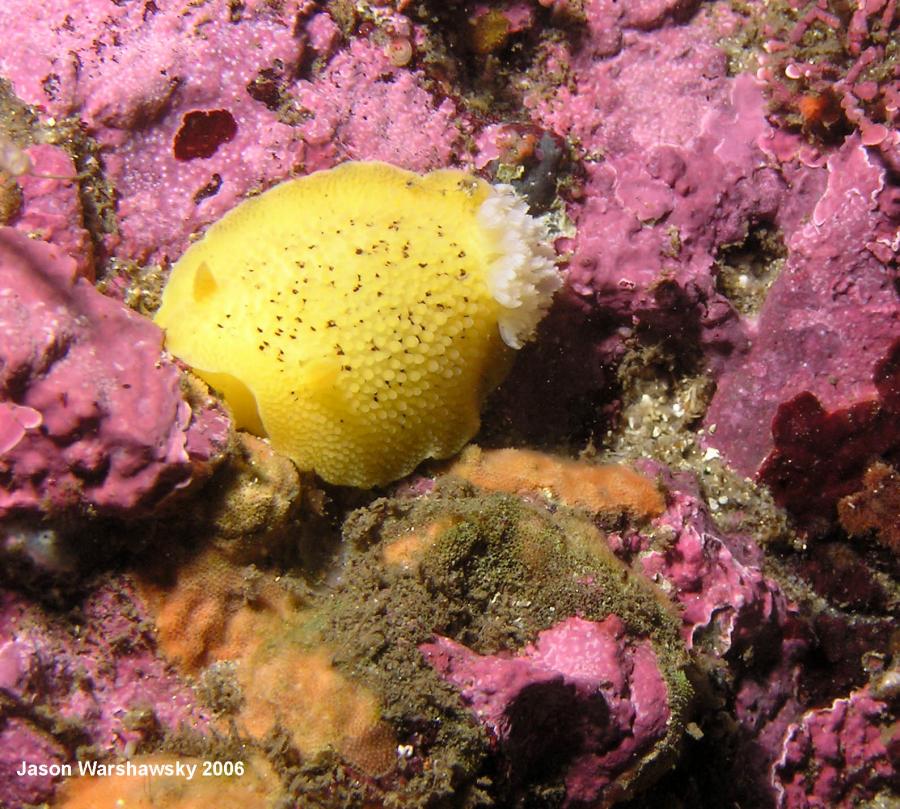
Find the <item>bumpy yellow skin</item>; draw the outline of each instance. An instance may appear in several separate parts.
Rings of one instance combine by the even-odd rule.
[[[233,411],[237,426],[268,437],[275,448],[331,483],[363,487],[385,484],[411,472],[422,459],[452,456],[477,432],[482,398],[506,375],[513,352],[503,343],[497,326],[500,307],[487,289],[486,272],[498,249],[476,219],[476,212],[490,191],[487,183],[453,169],[420,176],[386,164],[356,162],[280,184],[260,196],[243,202],[211,227],[174,266],[155,321],[166,330],[166,346],[223,395]]]

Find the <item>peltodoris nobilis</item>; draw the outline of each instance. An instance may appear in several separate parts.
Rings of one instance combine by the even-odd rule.
[[[543,228],[508,186],[494,186],[455,169],[420,176],[383,163],[353,162],[283,183],[239,205],[211,227],[174,266],[155,321],[166,330],[166,347],[221,393],[232,408],[237,426],[270,438],[272,446],[331,483],[363,487],[384,484],[409,473],[422,459],[452,456],[478,430],[481,401],[507,372],[514,351],[530,338],[561,282]]]

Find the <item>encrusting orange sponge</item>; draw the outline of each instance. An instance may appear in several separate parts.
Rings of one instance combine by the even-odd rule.
[[[509,186],[494,186],[454,169],[420,176],[383,163],[353,162],[284,183],[241,204],[212,226],[174,266],[155,321],[166,330],[167,347],[224,396],[239,427],[270,438],[273,447],[332,483],[362,487],[385,484],[409,473],[422,459],[454,455],[477,430],[482,400],[508,371],[513,351],[530,338],[561,282],[544,229]]]
[[[484,450],[472,444],[449,469],[449,473],[490,491],[500,491],[520,495],[541,495],[558,500],[571,507],[584,509],[597,516],[614,516],[624,512],[634,519],[643,520],[658,516],[665,510],[665,497],[653,481],[622,464],[597,465],[523,449]]]

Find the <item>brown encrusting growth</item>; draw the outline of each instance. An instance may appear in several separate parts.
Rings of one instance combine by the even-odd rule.
[[[863,489],[840,500],[838,506],[838,513],[841,524],[850,534],[858,536],[873,532],[877,540],[896,555],[900,552],[900,523],[897,518],[900,513],[900,474],[897,469],[885,463],[875,462],[867,470],[863,479]]]

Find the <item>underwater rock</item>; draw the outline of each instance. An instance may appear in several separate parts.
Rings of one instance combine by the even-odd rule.
[[[218,404],[209,399],[192,409],[180,390],[181,370],[161,357],[162,335],[158,328],[115,301],[101,295],[86,280],[77,276],[75,262],[54,247],[30,239],[9,228],[0,230],[0,275],[5,292],[0,302],[0,394],[0,446],[5,483],[0,496],[0,516],[76,514],[90,510],[97,514],[134,516],[147,511],[183,485],[225,449],[229,424]]]
[[[142,743],[154,743],[167,734],[206,734],[208,723],[192,691],[157,654],[150,626],[126,580],[119,578],[106,581],[84,597],[72,613],[58,613],[10,591],[0,591],[0,749],[16,754],[13,762],[6,753],[0,758],[0,776],[26,759],[35,764],[71,763],[79,747],[97,758],[122,753]],[[0,778],[0,804],[16,809],[26,803],[38,804],[48,799],[58,778]]]
[[[728,775],[720,792],[759,806],[854,806],[859,795],[871,796],[891,781],[878,742],[871,756],[848,752],[846,765],[834,762],[830,751],[810,750],[806,740],[793,749],[785,778],[794,781],[792,799],[785,803],[783,784],[769,775],[781,769],[791,737],[804,735],[796,729],[849,686],[877,680],[881,664],[890,659],[892,619],[884,603],[858,601],[878,588],[881,580],[859,562],[855,569],[841,561],[849,549],[835,545],[832,556],[823,560],[819,576],[826,595],[838,608],[819,614],[787,597],[796,585],[766,575],[764,551],[747,537],[728,535],[715,528],[703,515],[705,507],[683,490],[671,493],[672,506],[655,524],[677,530],[677,540],[662,540],[666,550],[639,553],[639,565],[681,606],[686,640],[695,653],[695,661],[709,672],[709,687],[727,701],[729,732],[723,735],[713,712],[705,714],[704,729],[720,742],[728,739],[723,752],[714,741],[709,752]],[[857,719],[851,732],[854,745],[859,736],[888,739],[895,712],[888,697],[877,710]],[[821,772],[823,780],[803,797],[807,776],[817,782]],[[820,788],[832,798],[817,802],[814,792]],[[812,561],[800,567],[809,578]],[[861,609],[861,613],[846,612],[848,607]],[[817,546],[813,559],[823,553]]]
[[[296,578],[246,564],[219,549],[221,537],[210,537],[202,546],[149,557],[134,576],[156,628],[160,650],[184,674],[197,678],[208,703],[251,744],[270,744],[273,739],[300,762],[291,795],[302,804],[353,799],[361,788],[373,802],[427,800],[472,789],[500,761],[505,773],[494,787],[496,795],[537,794],[546,789],[588,797],[621,795],[651,782],[674,757],[690,691],[681,669],[685,662],[676,624],[651,589],[602,546],[601,533],[583,509],[481,492],[449,476],[422,494],[381,501],[355,513],[345,526],[348,557],[337,580],[319,593]],[[499,751],[464,708],[450,683],[443,683],[419,652],[436,634],[470,654],[500,661],[513,649],[528,646],[527,666],[568,678],[562,691],[577,690],[576,711],[582,699],[595,702],[579,756],[570,753],[567,734],[548,734],[539,764],[529,757],[529,731]],[[638,487],[633,471],[625,482],[658,503],[659,493],[648,480]],[[594,670],[579,669],[577,647],[593,649]],[[614,511],[617,524],[630,521],[628,504]]]
[[[836,501],[860,488],[864,466],[873,459],[895,457],[900,446],[900,408],[897,395],[900,391],[900,338],[876,366],[873,375],[877,395],[827,413],[817,397],[806,391],[778,406],[772,425],[774,448],[760,468],[758,476],[772,491],[775,501],[786,508],[807,528],[824,532],[834,520]]]
[[[331,17],[304,2],[220,4],[69,2],[61,0],[25,18],[11,7],[0,9],[0,26],[10,34],[0,58],[0,74],[9,79],[18,97],[53,116],[77,115],[103,148],[106,176],[116,187],[118,232],[106,235],[105,248],[121,258],[141,261],[175,259],[187,245],[189,236],[233,207],[249,191],[270,185],[299,169],[327,168],[347,158],[385,159],[419,172],[447,164],[460,137],[455,121],[456,107],[449,99],[437,102],[426,88],[421,72],[395,66],[381,47],[360,37],[334,55],[340,33]]]
[[[559,69],[573,72],[575,78],[550,101],[536,95],[530,102],[537,121],[561,137],[576,138],[585,162],[583,186],[568,207],[578,234],[561,242],[572,251],[568,281],[575,292],[609,318],[626,336],[636,333],[651,340],[664,341],[672,352],[688,354],[702,348],[706,364],[718,371],[731,355],[748,347],[748,328],[719,284],[717,260],[724,249],[742,243],[759,222],[771,223],[790,233],[808,203],[811,169],[789,186],[758,143],[770,132],[762,92],[749,77],[727,78],[723,52],[696,35],[692,25],[666,27],[652,33],[627,33],[621,53],[609,59],[594,59],[589,49],[554,53]],[[666,64],[666,82],[659,82],[658,65]]]
[[[53,116],[78,115],[103,147],[107,175],[117,188],[119,233],[107,237],[107,249],[117,246],[120,256],[139,259],[178,255],[191,231],[230,208],[251,184],[284,175],[302,158],[302,145],[290,126],[279,121],[276,113],[254,99],[246,89],[259,72],[280,63],[288,73],[296,71],[304,48],[291,34],[298,3],[292,1],[281,15],[251,6],[242,20],[230,21],[228,4],[202,8],[165,3],[118,5],[93,1],[86,3],[57,2],[25,22],[10,8],[0,11],[0,21],[12,34],[0,60],[0,69],[20,98]],[[174,149],[180,132],[182,149]],[[215,112],[219,117],[196,117]]]
[[[778,796],[778,809],[804,809],[808,807],[851,807],[870,800],[875,807],[881,799],[890,802],[898,786],[897,757],[899,743],[896,731],[896,723],[886,702],[873,697],[867,687],[834,701],[829,707],[810,709],[796,722],[790,725],[784,737],[782,750],[772,771],[773,786]]]
[[[884,170],[854,136],[827,161],[828,183],[808,222],[791,237],[786,265],[772,287],[753,330],[753,348],[733,362],[721,377],[705,420],[708,444],[718,449],[739,473],[758,476],[772,485],[777,497],[802,518],[832,518],[836,499],[859,488],[859,479],[869,458],[895,451],[898,440],[895,415],[897,361],[891,359],[892,345],[900,336],[900,308],[894,283],[896,272],[896,209]],[[879,363],[889,367],[878,372]]]
[[[542,488],[519,496],[478,490],[460,482],[456,465],[427,493],[382,501],[348,519],[344,533],[357,546],[346,578],[328,605],[335,624],[328,634],[346,665],[370,678],[385,699],[385,713],[403,728],[422,728],[413,738],[400,736],[400,744],[411,743],[410,764],[425,759],[476,778],[478,772],[498,770],[492,792],[498,802],[512,803],[553,793],[563,806],[606,806],[651,784],[677,753],[678,730],[686,720],[689,689],[681,668],[683,651],[676,620],[640,574],[635,575],[611,553],[585,504],[546,496],[563,468],[575,480],[576,470],[546,457],[540,468],[549,473]],[[627,469],[596,467],[604,481],[622,484],[623,502],[614,508],[614,485],[597,495],[607,502],[599,518],[624,526],[646,523],[646,515],[632,516],[629,499],[635,492],[652,502],[660,496],[653,484]],[[446,685],[440,689],[421,667],[425,660]],[[471,723],[475,718],[488,736],[472,738]],[[519,452],[521,470],[537,454]],[[491,452],[478,450],[475,458],[491,459]],[[427,728],[438,718],[439,736]],[[591,464],[580,464],[589,477]]]
[[[426,660],[450,683],[459,689],[464,701],[484,725],[505,758],[512,780],[519,781],[532,771],[546,767],[549,759],[563,768],[567,794],[562,807],[608,805],[627,793],[630,769],[664,736],[669,716],[667,689],[650,642],[630,638],[622,621],[615,614],[598,622],[571,617],[538,634],[537,640],[514,656],[480,655],[444,636],[419,647]]]
[[[624,43],[624,35],[631,30],[652,30],[660,27],[668,21],[687,19],[699,4],[697,0],[639,0],[625,4],[619,3],[614,0],[588,0],[583,6],[583,12],[588,30],[591,53],[595,58],[612,56],[620,50]],[[572,7],[576,4],[566,0]]]
[[[37,725],[27,720],[12,716],[3,716],[0,720],[0,804],[9,809],[19,809],[24,806],[39,805],[52,795],[58,776],[53,775],[54,767],[60,767],[68,762],[69,754],[65,748]],[[11,664],[9,659],[15,652],[7,643],[0,647],[0,697],[4,696],[5,686],[9,679],[8,668]],[[43,764],[48,768],[43,774],[18,776],[23,761]]]
[[[312,488],[301,480],[295,465],[287,458],[274,452],[267,442],[244,432],[238,432],[230,455],[204,489],[202,507],[217,545],[228,555],[245,561],[260,560],[289,556],[296,541],[294,521],[300,511],[302,497],[313,497]]]
[[[681,608],[684,640],[689,649],[698,646],[708,653],[723,657],[735,646],[738,651],[758,636],[780,630],[788,621],[788,615],[797,611],[788,602],[777,583],[762,572],[763,551],[750,537],[729,535],[716,528],[703,501],[683,491],[669,493],[669,504],[664,514],[654,521],[654,526],[670,533],[663,550],[649,549],[640,554],[639,565]]]
[[[688,24],[641,32],[625,31],[608,58],[598,59],[589,45],[579,49],[555,42],[545,56],[546,73],[566,82],[552,97],[540,83],[527,100],[535,123],[576,143],[585,176],[567,204],[578,233],[560,244],[572,250],[568,284],[589,305],[607,317],[607,333],[585,335],[612,366],[616,363],[616,341],[637,334],[643,341],[658,342],[681,362],[694,362],[700,350],[705,368],[723,376],[707,424],[724,431],[710,440],[742,474],[753,475],[771,447],[768,428],[778,402],[761,402],[764,387],[776,395],[808,389],[817,395],[831,376],[838,376],[837,390],[825,394],[829,401],[870,380],[873,366],[897,331],[895,294],[888,281],[897,251],[890,190],[877,157],[852,137],[832,159],[798,142],[789,150],[784,135],[769,124],[762,86],[749,75],[727,76],[725,54],[697,32],[702,20],[727,32],[740,24],[721,3],[714,11],[699,10]],[[839,292],[827,301],[829,283],[804,287],[812,268],[824,263]],[[756,267],[731,269],[728,258],[742,251],[752,253]],[[802,333],[789,313],[795,305],[810,318]],[[818,358],[802,374],[794,361],[811,354]],[[853,200],[846,212],[834,203],[847,195]],[[830,311],[828,321],[816,325],[815,312]],[[666,82],[658,82],[658,64],[666,64]],[[858,283],[847,280],[858,269]],[[844,229],[830,238],[831,227]]]
[[[52,0],[43,4],[0,4],[0,73],[39,119],[19,142],[59,141],[91,175],[77,184],[23,174],[13,226],[54,246],[0,230],[4,263],[85,313],[17,318],[8,350],[18,363],[0,411],[10,516],[0,545],[80,588],[68,613],[5,592],[0,599],[0,803],[52,801],[52,779],[6,779],[19,752],[53,762],[106,753],[117,763],[165,748],[194,758],[219,740],[264,754],[289,803],[301,806],[608,806],[849,806],[896,801],[895,573],[887,546],[894,528],[897,406],[896,190],[896,94],[889,34],[896,29],[896,3],[700,3],[695,0],[518,0],[504,3],[312,2],[127,2]],[[205,500],[176,515],[155,506],[223,453],[228,417],[159,353],[159,332],[88,288],[94,268],[108,291],[143,273],[130,292],[152,310],[167,268],[197,233],[242,200],[278,182],[344,161],[379,158],[418,172],[452,166],[507,175],[548,218],[568,261],[568,281],[487,418],[483,446],[525,445],[602,456],[617,440],[616,412],[633,394],[702,376],[674,425],[686,451],[673,460],[647,428],[667,414],[634,426],[644,444],[625,458],[657,453],[681,471],[706,452],[698,484],[654,466],[645,481],[588,466],[517,452],[504,474],[470,462],[467,480],[427,470],[386,497],[325,486],[310,517],[306,478],[256,440],[240,439]],[[91,555],[100,582],[78,578],[62,538],[103,539],[45,519],[48,509],[78,516],[150,514],[141,557]],[[803,545],[760,489],[726,476],[719,462],[764,481],[805,527],[829,527],[828,538]],[[112,780],[72,786],[74,806],[141,798]],[[44,145],[31,150],[35,173],[69,174],[69,157]],[[802,122],[768,107],[766,91],[783,81]],[[67,429],[40,433],[69,409],[98,400]],[[146,612],[124,580],[102,572],[111,564],[131,566]],[[234,793],[212,780],[196,802],[228,804]],[[778,12],[787,29],[755,28],[755,11]],[[586,645],[596,670],[583,676],[571,648]],[[183,680],[190,676],[215,719],[209,721]],[[52,320],[61,328],[41,344],[32,330]],[[778,514],[754,536],[751,516]],[[449,666],[441,677],[419,648]],[[803,52],[823,57],[807,75]],[[67,383],[47,388],[63,365]],[[237,799],[253,806],[272,792]]]
[[[60,148],[42,143],[25,150],[31,163],[31,170],[15,179],[22,192],[20,212],[9,222],[13,227],[31,237],[56,245],[76,262],[78,274],[92,281],[94,275],[93,252],[91,238],[84,226],[84,215],[76,180],[77,171],[70,156]]]
[[[723,733],[716,721],[729,723],[729,742],[749,767],[738,772],[729,769],[734,761],[717,748],[706,754],[725,757],[715,765],[731,773],[721,792],[757,802],[750,805],[774,806],[778,792],[766,778],[781,756],[782,742],[791,724],[801,722],[804,712],[817,710],[817,701],[847,683],[859,682],[859,659],[883,655],[890,619],[835,620],[833,627],[813,619],[789,598],[780,582],[765,572],[765,551],[748,535],[728,533],[717,526],[691,475],[673,475],[660,465],[646,462],[640,466],[658,477],[665,496],[665,510],[646,523],[616,525],[616,530],[596,534],[593,539],[656,585],[660,598],[670,599],[680,618],[682,643],[691,650],[693,663],[710,676],[700,700],[725,700],[729,706],[728,719],[717,721],[715,710],[700,720],[713,735]],[[541,718],[543,710],[562,716],[570,702],[551,698],[562,685],[550,672],[535,670],[528,653],[486,655],[441,637],[421,647],[439,671],[459,688],[465,701],[503,746],[505,735],[513,732],[504,710],[517,701],[517,690],[527,683],[551,693],[527,709]],[[548,458],[537,464],[532,453],[504,450],[495,454],[497,465],[507,456],[521,455],[513,470],[529,472],[527,488],[515,474],[485,476],[491,489],[505,488],[532,503],[558,509],[561,498],[558,472]],[[390,563],[421,576],[423,561],[450,526],[436,522],[428,530],[404,533],[383,551]],[[867,774],[848,771],[836,774],[832,786],[836,795]],[[512,744],[507,766],[514,767],[533,752],[525,740],[523,749]],[[581,466],[583,480],[591,480],[591,465],[570,461],[572,474]],[[451,468],[451,473],[480,455],[471,452]],[[538,737],[550,746],[552,734],[548,729]],[[549,749],[540,748],[540,756],[550,759]]]
[[[462,145],[461,139],[472,126],[450,98],[436,98],[428,88],[428,83],[422,71],[398,66],[386,51],[363,39],[355,39],[332,59],[319,77],[297,83],[296,102],[300,108],[311,112],[310,120],[301,127],[315,168],[335,164],[344,160],[383,160],[415,172],[424,172],[451,164]]]

